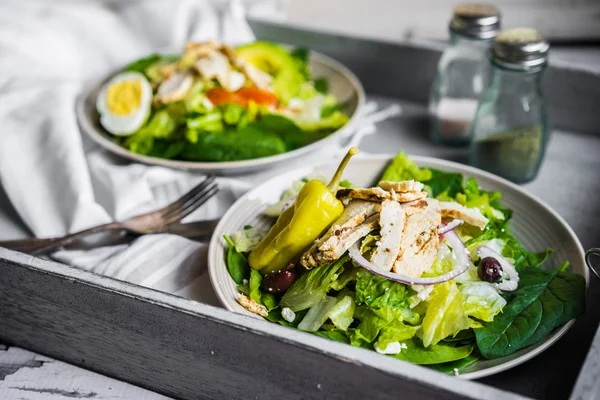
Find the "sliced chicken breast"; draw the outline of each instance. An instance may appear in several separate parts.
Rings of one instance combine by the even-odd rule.
[[[193,83],[193,78],[191,74],[187,73],[176,72],[170,76],[170,78],[163,82],[159,87],[154,99],[155,102],[164,104],[178,101],[184,98],[191,87]]]
[[[264,317],[268,316],[268,311],[266,307],[262,305],[257,303],[249,297],[242,294],[239,294],[237,299],[238,303],[251,312]]]
[[[391,193],[391,198],[396,201],[402,203],[415,201],[421,199],[423,199],[427,197],[427,192],[401,192],[397,193],[393,190],[389,193]]]
[[[378,227],[379,214],[375,214],[366,219],[364,222],[350,229],[343,231],[344,232],[337,231],[326,240],[321,243],[313,254],[313,258],[317,265],[321,265],[330,263],[340,258],[352,245]]]
[[[400,250],[401,237],[405,227],[405,212],[398,202],[390,200],[386,200],[381,203],[381,208],[379,220],[381,238],[378,242],[370,261],[375,265],[383,270],[387,271],[391,270],[395,261],[398,257]]]
[[[380,202],[384,200],[391,200],[392,196],[390,192],[384,190],[378,187],[372,188],[343,188],[338,190],[336,196],[339,198],[349,198],[366,200],[371,201]]]
[[[216,78],[223,87],[228,88],[229,78],[231,70],[231,66],[227,57],[221,53],[213,49],[208,55],[197,60],[193,67],[203,76],[203,78],[208,80]]]
[[[308,269],[321,265],[314,258],[317,249],[321,244],[330,239],[334,235],[338,236],[364,222],[366,218],[380,211],[381,205],[377,203],[360,200],[351,200],[345,208],[343,213],[322,237],[313,244],[310,249],[303,254],[300,261],[301,265]]]
[[[412,180],[408,180],[399,182],[387,181],[383,181],[379,182],[378,186],[388,191],[403,192],[421,192],[424,187],[423,183]]]
[[[480,210],[476,208],[468,208],[461,205],[455,202],[439,202],[440,211],[443,217],[445,217],[464,220],[465,222],[484,230],[488,222],[488,218],[484,217]]]
[[[424,272],[430,269],[436,258],[439,245],[438,233],[437,228],[432,231],[426,232],[418,237],[416,241],[408,248],[403,252],[402,257],[399,258],[394,265],[394,272],[416,278],[420,277]]]

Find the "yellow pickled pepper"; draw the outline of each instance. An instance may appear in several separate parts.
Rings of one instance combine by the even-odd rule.
[[[336,198],[336,194],[343,172],[351,157],[359,152],[356,147],[351,147],[341,163],[327,187],[320,180],[311,180],[304,185],[298,195],[293,205],[283,212],[265,237],[249,256],[249,265],[263,274],[284,269],[294,260],[340,217],[344,209],[343,203]]]

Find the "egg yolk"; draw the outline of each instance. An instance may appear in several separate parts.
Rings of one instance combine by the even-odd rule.
[[[130,80],[128,81],[123,81],[110,85],[107,92],[107,99],[106,99],[108,108],[112,114],[122,116],[130,114],[139,108],[141,102],[142,90],[142,86],[140,80]]]

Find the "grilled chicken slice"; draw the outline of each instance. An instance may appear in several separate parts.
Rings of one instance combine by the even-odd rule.
[[[160,85],[154,99],[155,102],[159,104],[165,104],[178,101],[184,98],[191,87],[193,83],[193,78],[191,74],[187,73],[176,72]]]
[[[454,202],[439,202],[439,206],[442,216],[455,219],[460,219],[474,226],[484,229],[488,223],[488,219],[484,217],[480,210],[476,208],[468,208]]]
[[[208,80],[216,78],[223,87],[228,89],[229,77],[231,70],[231,66],[227,57],[218,51],[212,50],[208,55],[197,60],[193,67],[202,75],[204,79]]]
[[[427,197],[427,192],[402,192],[396,193],[393,189],[390,193],[393,200],[394,200],[401,203],[412,202],[418,200],[423,199]]]
[[[338,190],[336,196],[339,198],[346,198],[359,199],[371,201],[376,201],[380,202],[384,200],[391,200],[392,198],[391,193],[378,187],[372,188],[343,188]]]
[[[319,244],[316,250],[312,255],[312,257],[316,265],[321,265],[330,263],[340,258],[352,245],[378,227],[379,214],[374,214],[366,219],[364,222],[352,228],[342,231],[339,230],[334,232],[328,239]]]
[[[259,88],[264,89],[269,89],[271,84],[274,78],[269,74],[263,71],[251,64],[246,62],[243,65],[242,69],[247,78]]]
[[[242,294],[239,294],[237,299],[238,303],[251,312],[259,315],[265,317],[268,315],[268,311],[266,307],[262,305],[257,303],[249,297]]]
[[[430,269],[436,258],[439,246],[438,232],[436,227],[434,230],[422,233],[413,244],[403,251],[402,257],[399,258],[394,265],[394,272],[416,278],[420,277],[424,272]]]
[[[400,246],[400,253],[393,266],[394,272],[401,273],[410,276],[417,277],[430,268],[435,259],[435,255],[439,246],[439,241],[437,235],[437,229],[441,222],[441,215],[438,209],[438,202],[432,199],[419,201],[427,204],[423,207],[408,207],[404,209],[407,214],[404,232],[402,234]],[[430,254],[432,250],[434,254],[432,259]],[[433,243],[428,243],[433,239]]]
[[[429,207],[432,207],[437,210],[438,206],[437,200],[433,199],[424,198],[419,200],[414,201],[400,204],[404,210],[407,217],[420,212]]]
[[[390,271],[400,252],[401,236],[404,230],[405,224],[405,212],[398,202],[390,200],[386,200],[382,202],[379,220],[381,238],[378,242],[370,261],[376,266],[386,271]]]
[[[383,181],[379,182],[378,186],[388,191],[403,192],[420,192],[424,189],[424,184],[413,180],[408,180],[399,182],[387,181]]]
[[[308,269],[318,266],[320,263],[316,261],[314,257],[317,252],[319,246],[334,236],[338,236],[364,222],[366,218],[380,211],[381,205],[377,203],[360,200],[352,200],[345,208],[343,213],[322,237],[313,244],[310,249],[303,254],[300,261],[301,265]]]

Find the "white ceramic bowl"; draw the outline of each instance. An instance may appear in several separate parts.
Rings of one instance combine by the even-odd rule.
[[[589,284],[589,273],[585,265],[583,248],[573,231],[559,215],[543,202],[513,183],[481,170],[453,162],[421,156],[409,157],[420,166],[461,173],[467,178],[474,177],[483,189],[499,191],[503,194],[502,204],[514,211],[511,223],[511,231],[527,249],[538,251],[551,247],[555,250],[548,261],[544,264],[544,268],[555,268],[566,260],[570,260],[570,271],[584,276]],[[238,304],[236,284],[228,274],[224,258],[226,246],[222,236],[242,229],[246,225],[252,225],[260,229],[268,229],[274,220],[265,218],[262,214],[267,205],[277,202],[281,194],[295,180],[314,175],[331,176],[338,165],[326,165],[295,170],[267,181],[246,194],[235,203],[224,216],[214,232],[209,249],[209,270],[211,282],[217,296],[223,305],[229,310],[257,317]],[[570,322],[552,332],[548,337],[538,344],[522,349],[508,356],[493,360],[480,360],[461,371],[461,378],[476,379],[503,371],[529,360],[549,347],[565,334],[574,321]],[[359,186],[370,186],[374,184],[392,158],[384,155],[359,157],[360,155],[352,159],[345,171],[344,178]]]
[[[96,99],[102,85],[118,71],[115,71],[105,79],[89,87],[77,101],[76,110],[77,119],[82,130],[96,143],[110,152],[134,161],[149,164],[208,173],[227,174],[246,173],[268,168],[273,168],[290,160],[308,154],[324,147],[334,145],[351,133],[356,123],[358,115],[365,101],[365,95],[364,90],[357,77],[346,67],[334,59],[316,52],[311,52],[309,64],[314,77],[323,77],[329,79],[329,91],[337,98],[339,103],[344,105],[344,110],[350,118],[347,124],[323,139],[298,149],[278,155],[250,160],[223,162],[199,162],[170,160],[141,155],[130,151],[113,142],[109,133],[103,129],[99,122],[99,115],[96,109]]]

